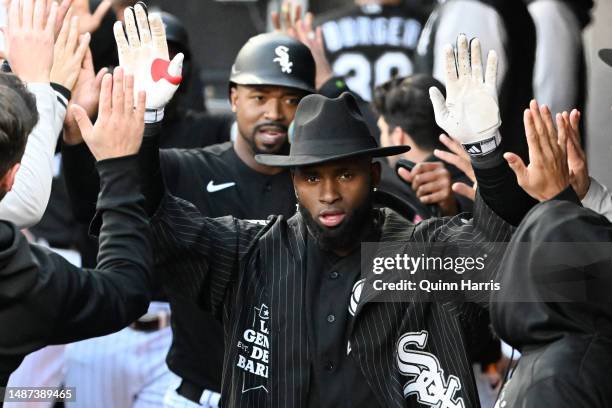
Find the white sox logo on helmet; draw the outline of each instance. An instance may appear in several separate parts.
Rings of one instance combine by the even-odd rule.
[[[282,72],[290,74],[292,71],[293,62],[290,61],[289,48],[283,45],[276,47],[275,52],[277,57],[273,59],[273,62],[279,63]]]

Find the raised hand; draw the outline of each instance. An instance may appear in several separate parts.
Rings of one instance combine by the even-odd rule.
[[[92,33],[98,29],[102,21],[112,6],[112,1],[108,0],[103,0],[92,14],[89,4],[89,0],[72,0],[72,7],[74,14],[79,17],[79,32],[83,33],[87,32]]]
[[[325,53],[324,42],[321,27],[314,28],[314,15],[309,11],[303,18],[301,5],[297,5],[293,8],[291,2],[284,2],[281,9],[281,14],[274,12],[270,14],[275,31],[284,33],[296,39],[306,45],[310,50],[314,60],[316,68],[315,87],[318,89],[326,82],[333,77],[333,71]],[[284,30],[282,23],[284,21]]]
[[[4,31],[6,39],[6,51],[5,55],[11,66],[13,72],[25,82],[37,82],[48,83],[53,62],[54,42],[55,23],[58,11],[58,4],[53,2],[47,14],[47,0],[10,0],[8,7],[8,19],[7,26]]]
[[[567,144],[568,164],[570,172],[570,182],[581,201],[586,195],[590,186],[590,180],[586,154],[581,146],[581,137],[579,127],[581,114],[578,110],[574,109],[571,113],[563,112],[562,116],[566,132],[568,133]]]
[[[181,74],[184,55],[179,53],[170,61],[164,25],[159,14],[153,14],[148,17],[144,4],[139,3],[133,8],[126,8],[125,13],[125,33],[121,22],[115,22],[114,31],[118,49],[120,66],[124,69],[126,74],[134,76],[135,80],[134,92],[147,91],[147,110],[154,113],[153,121],[161,120],[163,109],[173,96],[182,80]]]
[[[462,34],[457,39],[457,56],[450,44],[445,47],[446,75],[446,87],[447,95],[446,100],[440,91],[435,87],[430,88],[430,95],[433,105],[437,124],[461,143],[469,154],[473,156],[480,156],[491,152],[498,146],[501,140],[498,130],[501,125],[496,84],[498,56],[494,51],[489,52],[485,74],[483,79],[483,73],[480,41],[476,38],[469,44],[466,36]]]
[[[48,18],[52,7],[54,3],[57,3],[57,9],[54,29],[56,38],[59,34],[64,22],[65,17],[70,9],[71,8],[72,0],[46,0],[46,10],[45,17]],[[3,0],[4,3],[7,3],[11,0]]]
[[[123,68],[117,68],[113,75],[107,73],[103,77],[99,101],[99,114],[94,126],[91,121],[85,109],[78,105],[74,105],[70,108],[74,116],[84,140],[97,161],[136,154],[141,146],[144,129],[144,117],[146,96],[145,92],[139,92],[134,102],[134,78],[130,75],[124,76]]]
[[[275,29],[275,31],[284,33],[298,40],[298,33],[296,27],[297,23],[302,19],[302,6],[298,4],[294,6],[291,1],[283,1],[281,8],[281,12],[279,13],[275,11],[271,12],[271,18],[272,24]]]
[[[470,157],[463,148],[460,143],[446,135],[442,134],[439,139],[450,151],[435,149],[433,154],[438,158],[456,167],[464,173],[472,181],[473,185],[472,187],[464,183],[458,182],[452,184],[452,190],[456,193],[475,201],[477,183],[474,171],[472,167]]]
[[[70,90],[72,90],[80,73],[83,60],[88,49],[90,38],[89,32],[79,36],[78,25],[78,17],[73,16],[70,10],[66,15],[60,32],[56,40],[54,50],[54,61],[50,76],[51,81],[61,85]]]
[[[568,136],[561,113],[557,115],[556,120],[559,132],[555,129],[550,110],[545,106],[539,107],[536,101],[532,101],[529,109],[524,112],[524,122],[529,150],[530,165],[526,166],[520,157],[513,153],[505,153],[504,157],[516,175],[518,183],[530,196],[542,202],[551,199],[567,188],[570,184],[570,176],[567,159],[567,140]]]
[[[78,77],[78,79],[73,89],[71,99],[69,103],[64,123],[63,141],[67,144],[72,145],[82,143],[83,139],[73,114],[71,107],[73,105],[80,105],[85,111],[90,119],[96,116],[98,109],[102,79],[107,70],[106,68],[102,68],[97,75],[95,74],[91,51],[88,49],[83,60]]]

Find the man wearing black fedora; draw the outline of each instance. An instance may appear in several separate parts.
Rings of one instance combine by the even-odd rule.
[[[238,131],[236,140],[199,149],[160,149],[165,143],[165,122],[150,123],[147,128],[161,126],[161,130],[155,136],[148,131],[140,155],[158,161],[151,171],[164,179],[167,188],[174,195],[190,202],[205,215],[211,217],[232,216],[244,219],[260,219],[272,214],[292,216],[296,204],[289,170],[260,165],[254,158],[255,153],[288,153],[287,132],[301,98],[310,93],[319,92],[337,96],[345,86],[343,82],[334,80],[314,59],[308,45],[282,33],[265,33],[253,37],[246,42],[237,55],[229,77],[228,96],[234,112]],[[160,370],[154,371],[158,384],[170,375],[165,367],[178,376],[168,388],[164,403],[168,407],[182,407],[190,404],[208,408],[217,408],[221,386],[222,357],[224,353],[223,331],[219,322],[196,305],[176,297],[167,297],[158,290],[154,298],[171,316],[152,311],[152,316],[144,316],[146,332],[139,326],[125,330],[127,336],[158,342],[160,338],[172,343],[165,359],[163,347],[149,357],[148,362],[156,361]],[[86,146],[82,143],[63,152],[64,165],[73,170],[66,172],[67,187],[76,219],[89,223],[95,212],[96,183],[92,173],[84,170],[88,161],[93,165],[93,159]],[[87,352],[92,348],[104,356],[109,354],[104,347],[95,348],[83,343],[77,347]],[[140,3],[127,13],[145,14],[144,6]],[[116,32],[118,45],[126,41],[120,27]],[[139,54],[138,46],[126,44],[126,50]],[[79,349],[72,347],[74,360],[80,362]],[[113,377],[121,380],[122,369],[113,369]],[[140,347],[143,343],[133,341],[134,347]],[[103,373],[108,379],[110,370]]]
[[[256,160],[263,165],[290,168],[299,209],[293,217],[272,216],[265,222],[239,220],[231,217],[206,218],[192,205],[165,192],[163,182],[152,170],[143,174],[144,189],[152,219],[157,273],[168,293],[194,302],[223,323],[226,346],[223,367],[222,405],[232,407],[273,407],[404,406],[475,407],[479,404],[466,345],[476,308],[472,302],[437,302],[423,291],[394,302],[374,302],[372,273],[361,274],[361,242],[385,242],[384,249],[394,242],[418,244],[418,253],[407,244],[403,254],[418,258],[439,243],[446,251],[467,243],[473,246],[510,240],[514,225],[531,206],[499,150],[499,115],[495,95],[489,93],[495,80],[495,58],[490,59],[484,83],[478,41],[472,42],[471,62],[466,38],[459,42],[458,57],[450,50],[448,67],[458,67],[446,101],[433,94],[436,118],[442,127],[457,126],[455,134],[471,153],[480,189],[476,199],[473,219],[451,218],[433,219],[414,225],[390,209],[374,209],[372,203],[380,177],[380,168],[372,159],[406,152],[409,146],[379,148],[367,127],[353,95],[346,93],[335,99],[313,94],[302,99],[296,112],[290,155],[257,155]],[[545,181],[541,199],[555,198],[568,186],[551,178],[543,165],[535,175],[532,167],[525,170],[530,176],[528,183]],[[492,270],[501,257],[501,250],[487,246]],[[477,114],[468,120],[460,116],[465,112]],[[488,291],[479,300],[486,303]],[[508,159],[516,167],[516,158]]]

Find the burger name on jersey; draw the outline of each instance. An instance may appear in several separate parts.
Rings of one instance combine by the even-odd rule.
[[[413,57],[422,29],[422,23],[416,18],[403,14],[396,8],[380,8],[374,11],[361,8],[354,8],[346,14],[329,19],[321,23],[326,49],[331,62],[334,73],[339,76],[344,77],[349,88],[360,95],[366,102],[371,100],[373,88],[389,80],[395,76],[404,76],[411,75],[414,71]]]

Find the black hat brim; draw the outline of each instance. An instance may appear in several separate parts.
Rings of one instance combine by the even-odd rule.
[[[607,65],[612,66],[612,49],[601,49],[599,52],[599,57],[600,57],[602,61],[604,61]]]
[[[394,146],[379,148],[368,149],[339,155],[302,155],[298,156],[282,155],[260,154],[255,156],[255,160],[260,164],[272,167],[301,167],[326,163],[339,160],[363,156],[375,157],[384,157],[402,154],[410,150],[410,146],[403,145],[401,146]]]

